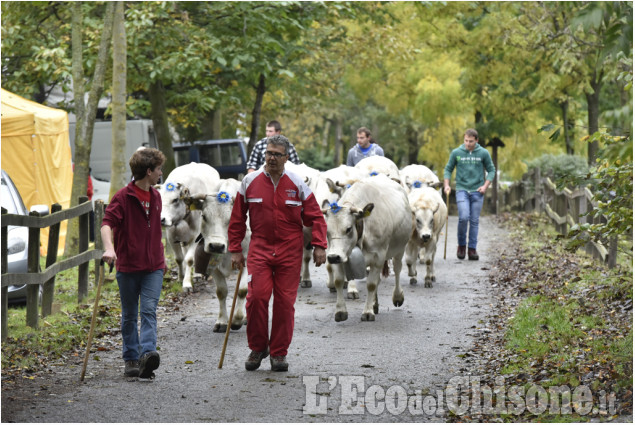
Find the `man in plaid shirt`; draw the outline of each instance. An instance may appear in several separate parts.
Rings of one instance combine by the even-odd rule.
[[[281,124],[275,120],[271,120],[266,125],[266,136],[268,137],[262,139],[255,144],[247,164],[247,173],[250,173],[260,168],[265,162],[265,153],[267,145],[267,138],[281,134]],[[300,164],[299,158],[295,149],[291,143],[289,143],[289,160],[296,164]]]

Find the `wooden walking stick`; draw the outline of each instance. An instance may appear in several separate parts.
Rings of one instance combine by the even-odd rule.
[[[447,209],[446,220],[445,242],[444,251],[444,260],[446,259],[447,245],[448,232],[449,212],[449,193],[450,192],[446,193],[446,205]]]
[[[86,345],[86,352],[84,358],[83,365],[80,378],[80,382],[84,380],[86,369],[91,347],[96,317],[101,291],[102,286],[104,281],[104,272],[105,274],[104,260],[102,259],[100,263],[99,270],[99,278],[95,300],[93,310],[90,327],[88,338]],[[111,268],[112,271],[112,265]]]
[[[235,306],[240,284],[243,271],[243,267],[241,266],[238,274],[235,291],[230,312],[230,315],[225,335],[224,342],[218,368],[222,369],[227,344],[233,318]]]

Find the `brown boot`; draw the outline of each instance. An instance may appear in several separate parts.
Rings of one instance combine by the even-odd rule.
[[[457,251],[457,258],[462,260],[463,259],[465,258],[466,252],[466,246],[458,246]]]
[[[479,260],[479,256],[476,250],[477,249],[469,248],[468,251],[468,259],[471,260]]]

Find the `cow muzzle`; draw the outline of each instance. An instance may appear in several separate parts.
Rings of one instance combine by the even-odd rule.
[[[221,243],[207,243],[205,251],[208,253],[222,254],[226,252],[226,245]]]
[[[327,258],[328,263],[333,264],[339,264],[343,262],[342,259],[343,258],[339,255],[333,254],[332,255],[328,255]]]
[[[422,240],[422,241],[427,243],[431,238],[431,234],[421,234],[420,236]]]

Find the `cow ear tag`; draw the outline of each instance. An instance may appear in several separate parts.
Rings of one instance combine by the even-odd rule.
[[[370,216],[371,212],[370,210],[365,210],[363,216],[366,217]]]

